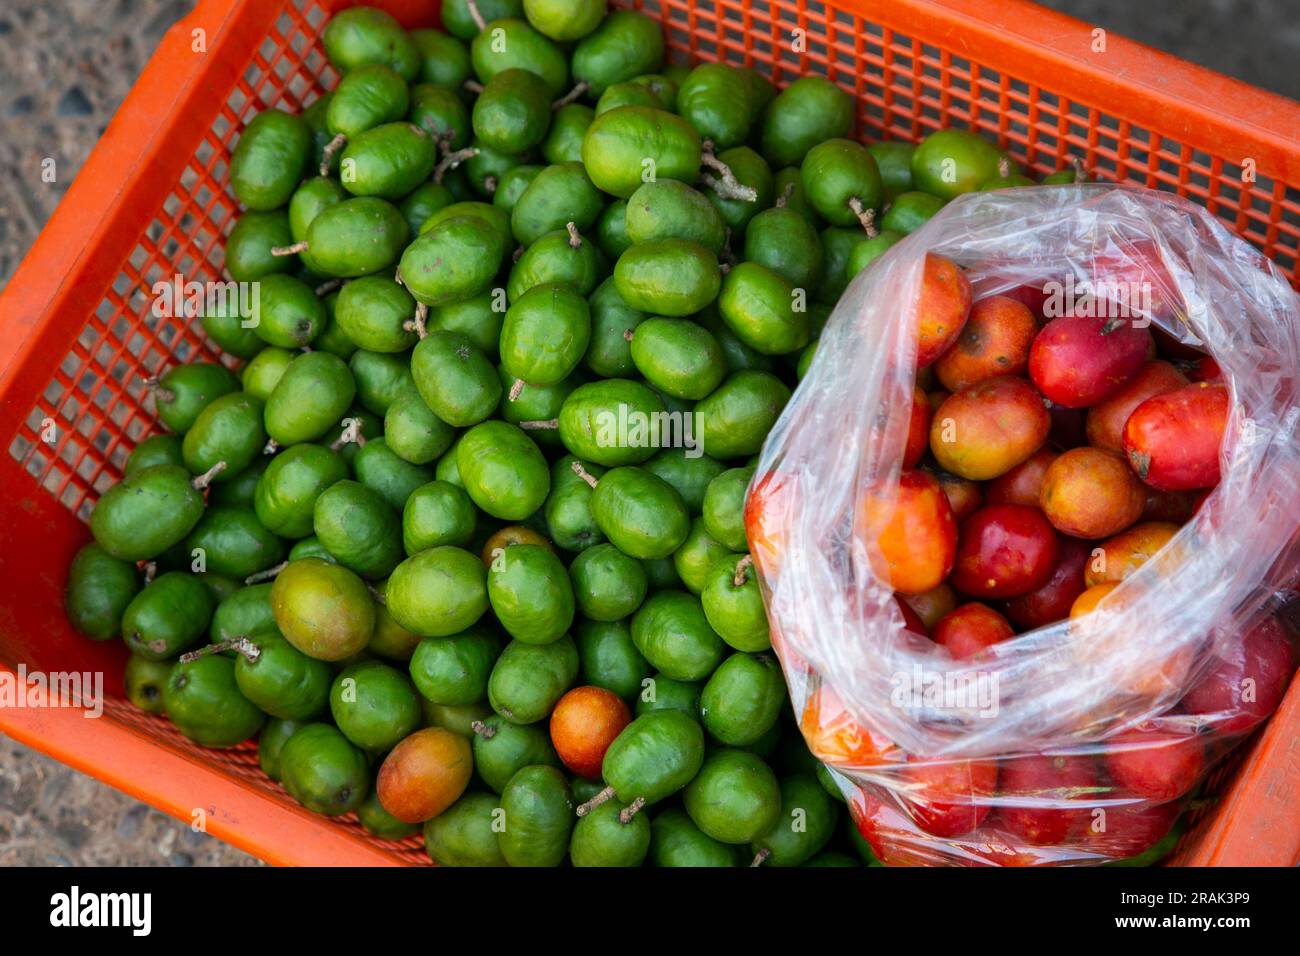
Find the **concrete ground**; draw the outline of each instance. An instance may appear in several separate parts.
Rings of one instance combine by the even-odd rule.
[[[0,170],[0,289],[48,217],[166,28],[193,7],[192,0],[5,0],[0,6]],[[0,739],[0,865],[254,865],[252,858],[12,741]],[[1046,5],[1285,95],[1300,99],[1300,24],[1290,0],[1045,0]],[[44,158],[57,160],[57,183],[44,185],[39,174]]]

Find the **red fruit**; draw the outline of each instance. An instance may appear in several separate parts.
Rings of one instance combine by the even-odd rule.
[[[1118,453],[1123,452],[1123,429],[1132,411],[1148,398],[1188,385],[1186,377],[1169,363],[1156,360],[1145,363],[1132,378],[1111,397],[1089,409],[1086,420],[1086,432],[1089,443],[1095,447]]]
[[[1139,520],[1146,503],[1146,490],[1117,454],[1086,446],[1068,450],[1055,459],[1045,473],[1040,493],[1040,505],[1053,526],[1064,534],[1089,539],[1104,538],[1118,533]]]
[[[936,625],[931,634],[932,639],[938,644],[947,648],[954,659],[962,659],[974,656],[991,646],[1014,636],[1014,631],[1005,618],[995,610],[980,602],[971,602],[957,608],[942,618]]]
[[[930,421],[932,412],[928,396],[919,386],[914,389],[913,403],[911,407],[906,445],[903,457],[903,468],[913,468],[918,464],[928,448]]]
[[[1114,394],[1128,382],[1146,360],[1151,343],[1150,333],[1144,328],[1136,328],[1131,320],[1067,315],[1052,320],[1037,334],[1030,352],[1029,375],[1041,393],[1054,403],[1071,408],[1081,408],[1097,404]]]
[[[948,584],[941,584],[932,590],[914,595],[900,597],[918,616],[925,625],[928,632],[938,620],[957,606],[957,596]]]
[[[1130,730],[1108,739],[1104,762],[1108,773],[1119,787],[1155,802],[1170,801],[1188,792],[1196,783],[1205,768],[1205,754],[1203,742],[1194,735],[1176,735]]]
[[[980,483],[960,477],[933,464],[923,466],[924,470],[933,476],[939,483],[949,501],[955,518],[959,523],[979,508],[983,502],[983,494]]]
[[[1183,698],[1182,707],[1189,713],[1212,717],[1214,730],[1226,734],[1245,733],[1264,721],[1281,703],[1295,665],[1292,645],[1283,626],[1276,618],[1268,617],[1251,627],[1239,641],[1226,648],[1207,673]]]
[[[954,862],[947,849],[936,845],[935,839],[918,828],[914,822],[895,805],[863,789],[851,797],[851,816],[861,835],[867,842],[876,858],[886,866],[936,866]]]
[[[1123,435],[1124,451],[1133,470],[1149,485],[1159,490],[1176,491],[1213,487],[1220,480],[1220,454],[1229,413],[1229,395],[1225,386],[1201,383],[1188,386],[1147,399],[1134,410],[1127,421]]]
[[[1041,449],[1028,459],[992,481],[987,486],[985,500],[987,504],[1017,504],[1038,507],[1043,477],[1051,463],[1058,457],[1058,453],[1047,449]]]
[[[384,759],[376,778],[376,795],[382,807],[395,818],[407,823],[420,823],[440,814],[458,799],[468,786],[473,770],[473,759],[470,746],[466,739],[442,727],[429,727],[414,732],[397,744]]]
[[[1046,441],[1051,425],[1051,418],[1039,394],[1026,379],[1007,376],[983,381],[951,395],[935,412],[931,423],[930,444],[932,454],[944,469],[967,479],[981,481],[998,477],[1032,456]]]
[[[1010,600],[1005,604],[1006,616],[1023,630],[1039,628],[1067,618],[1074,602],[1085,589],[1085,572],[1091,552],[1090,544],[1078,539],[1063,536],[1059,541],[1057,563],[1047,583],[1033,591]]]
[[[898,594],[893,597],[899,608],[903,618],[905,628],[923,636],[928,636],[929,630],[920,615]]]
[[[1043,309],[1047,298],[1047,294],[1041,285],[1029,284],[1023,284],[1001,293],[1006,297],[1014,300],[1026,306],[1031,312],[1037,322],[1041,322],[1043,317]]]
[[[1058,544],[1056,532],[1039,509],[1019,505],[993,505],[979,510],[961,526],[951,582],[958,590],[977,598],[1011,598],[1037,590],[1051,578],[1058,559]]]
[[[745,502],[744,521],[750,551],[764,576],[774,581],[777,576],[784,556],[786,531],[794,522],[793,513],[798,504],[797,493],[797,480],[794,474],[787,472],[771,471],[761,477],[752,488]]]
[[[1065,407],[1060,405],[1053,405],[1049,410],[1051,423],[1049,439],[1058,448],[1067,449],[1086,444],[1086,409]]]
[[[961,333],[971,309],[972,293],[969,281],[961,269],[948,259],[928,253],[925,261],[921,292],[916,305],[915,325],[918,345],[917,366],[923,368],[931,364],[948,349]]]
[[[582,686],[570,690],[558,701],[551,715],[549,727],[552,742],[562,762],[571,772],[590,779],[599,779],[605,753],[611,743],[631,721],[631,714],[626,704],[613,691],[593,686]]]
[[[917,825],[935,836],[950,838],[976,829],[992,809],[989,800],[996,791],[998,771],[996,760],[950,760],[932,761],[920,758],[910,758],[901,776],[908,786],[905,792],[908,807]]]
[[[1138,855],[1153,847],[1169,832],[1182,810],[1181,802],[1154,803],[1141,803],[1102,807],[1104,814],[1095,818],[1088,828],[1086,844],[1088,848],[1113,859],[1119,859]]]
[[[973,303],[966,325],[954,344],[934,364],[933,369],[942,385],[949,390],[955,392],[984,380],[1005,375],[1020,375],[1026,370],[1030,346],[1038,329],[1036,318],[1024,304],[1003,296],[990,296]]]
[[[1094,760],[1089,756],[1033,755],[1004,760],[1000,777],[1000,797],[1013,798],[1011,802],[999,807],[997,819],[1000,826],[1025,842],[1040,846],[1057,845],[1083,833],[1092,817],[1092,811],[1096,803],[1097,775]]]
[[[1109,248],[1103,253],[1093,257],[1088,272],[1098,297],[1128,307],[1128,314],[1155,320],[1171,320],[1177,311],[1186,312],[1181,296],[1156,243],[1151,240],[1111,239]],[[1111,314],[1122,314],[1111,308]]]
[[[1212,384],[1220,384],[1224,382],[1222,370],[1215,359],[1209,356],[1201,356],[1193,362],[1188,372],[1188,378],[1193,382],[1204,382]]]
[[[865,493],[859,506],[854,527],[855,535],[864,543],[873,569],[893,590],[906,594],[925,593],[940,584],[952,569],[957,543],[957,525],[947,498],[938,482],[923,470],[912,470],[901,473],[896,494],[891,496],[879,491]]]

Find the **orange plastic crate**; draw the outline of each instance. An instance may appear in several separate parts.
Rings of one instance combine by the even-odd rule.
[[[208,831],[272,863],[373,865],[425,862],[418,838],[394,845],[369,838],[353,818],[332,822],[305,812],[259,772],[252,745],[221,753],[194,747],[163,720],[143,715],[121,699],[122,644],[93,644],[71,633],[60,607],[68,562],[89,536],[84,522],[97,496],[118,479],[128,452],[156,428],[143,380],[179,362],[214,358],[197,323],[151,315],[151,287],[177,273],[198,282],[222,278],[223,240],[237,209],[226,188],[228,155],[243,124],[264,107],[298,109],[336,82],[317,37],[327,17],[345,0],[206,0],[168,33],[0,301],[0,662],[42,671],[103,670],[111,699],[101,720],[67,709],[0,709],[0,730],[189,822],[202,811]],[[1276,261],[1300,286],[1300,106],[1021,0],[773,0],[639,0],[633,5],[662,20],[672,59],[683,63],[720,59],[757,66],[782,85],[807,72],[825,73],[857,97],[862,138],[915,140],[944,125],[970,126],[990,136],[1039,174],[1057,169],[1077,155],[1096,176],[1168,189],[1201,202]],[[1293,865],[1300,859],[1300,688],[1300,681],[1245,757],[1215,775],[1215,808],[1198,812],[1175,860],[1187,864]],[[371,0],[411,26],[437,23],[437,0]]]

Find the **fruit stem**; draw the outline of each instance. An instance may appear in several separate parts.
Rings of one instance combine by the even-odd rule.
[[[748,570],[753,566],[753,560],[751,555],[745,554],[737,563],[733,579],[733,586],[740,587],[745,584]]]
[[[364,446],[366,441],[361,432],[362,424],[361,420],[357,418],[350,418],[345,421],[344,426],[339,436],[329,446],[332,451],[339,451],[346,444],[350,443]]]
[[[386,606],[386,594],[372,585],[367,585],[367,588],[373,600],[382,606]]]
[[[571,91],[561,98],[554,101],[551,106],[552,110],[557,110],[576,101],[589,89],[589,85],[584,81],[579,81]]]
[[[181,655],[179,659],[180,663],[190,663],[204,657],[230,650],[234,650],[243,656],[251,663],[255,663],[260,657],[261,649],[246,636],[220,641]]]
[[[770,857],[772,849],[765,847],[756,853],[750,864],[750,867],[759,867]]]
[[[175,400],[176,396],[174,390],[160,387],[158,378],[152,376],[144,379],[144,384],[146,389],[153,394],[156,402],[170,402]]]
[[[478,735],[486,739],[490,740],[496,735],[497,731],[495,727],[490,726],[479,720],[473,720],[470,725],[471,729]]]
[[[619,814],[619,822],[625,825],[630,824],[633,818],[645,805],[646,801],[644,797],[638,796],[626,807],[621,810]]]
[[[860,199],[855,196],[849,198],[848,205],[858,219],[869,239],[878,235],[875,225],[875,213],[874,209],[865,208]]]
[[[246,577],[244,583],[250,585],[273,579],[288,566],[289,561],[285,561],[271,567],[250,575]]]
[[[146,586],[154,581],[157,571],[157,562],[152,560],[144,563],[142,568],[143,572],[143,581]]]
[[[466,9],[479,31],[485,30],[486,22],[482,14],[477,5],[476,0],[466,0]]]
[[[758,197],[757,191],[752,187],[740,183],[728,165],[717,158],[713,151],[714,147],[712,141],[706,139],[702,145],[701,164],[719,172],[721,179],[706,174],[703,178],[704,183],[715,191],[721,198],[739,200],[747,202],[756,202]]]
[[[577,807],[577,816],[583,817],[612,798],[616,795],[614,786],[607,786],[588,800]]]
[[[795,183],[792,181],[786,184],[781,194],[776,200],[774,204],[774,208],[784,208],[792,197],[795,189]]]
[[[433,181],[440,184],[447,172],[457,167],[463,162],[478,155],[479,150],[475,147],[467,147],[457,151],[446,152],[433,173]]]
[[[476,95],[481,94],[484,90],[484,86],[476,80],[468,79],[463,83],[463,88],[469,92]]]
[[[497,176],[489,175],[484,178],[484,183],[483,183],[485,191],[490,194],[495,194],[498,186]]]
[[[276,453],[279,449],[279,443],[274,439],[268,439],[268,440],[263,449],[263,453],[270,455]]]
[[[1000,178],[1005,179],[1009,178],[1011,174],[1011,168],[1009,158],[1003,157],[998,161],[997,168],[998,174]]]
[[[624,340],[628,342],[632,342],[634,338],[634,329],[625,329],[623,336]]]
[[[347,142],[347,136],[341,133],[334,136],[326,145],[322,151],[322,157],[319,169],[319,172],[322,177],[329,175],[331,163],[335,154],[345,146]]]
[[[280,257],[298,254],[308,249],[308,243],[305,241],[301,241],[288,246],[275,246],[270,249],[271,255],[276,257]]]
[[[223,472],[227,468],[227,464],[224,460],[216,463],[212,467],[202,474],[194,478],[191,483],[195,490],[201,491],[207,488],[216,476]]]
[[[428,311],[428,306],[423,303],[417,303],[415,315],[413,319],[409,320],[403,324],[404,331],[414,331],[419,339],[423,340],[428,334],[426,326],[426,322]]]
[[[516,401],[519,397],[522,391],[525,386],[525,382],[521,379],[516,379],[511,388],[508,394],[508,400],[512,402]]]
[[[335,278],[326,281],[315,287],[314,294],[319,297],[323,297],[340,288],[343,284],[343,279]]]
[[[558,419],[553,419],[546,420],[537,420],[523,421],[518,423],[518,427],[525,430],[549,430],[558,428]]]
[[[574,461],[571,466],[575,474],[594,489],[598,483],[597,479],[588,472],[585,469],[580,462]]]
[[[575,222],[570,221],[566,223],[566,228],[569,238],[568,243],[571,248],[576,249],[580,249],[583,241],[577,229]]]
[[[1082,160],[1076,156],[1072,156],[1070,162],[1075,174],[1075,183],[1086,182],[1086,171]]]

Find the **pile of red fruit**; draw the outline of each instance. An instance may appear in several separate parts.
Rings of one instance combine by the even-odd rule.
[[[1171,540],[1202,507],[1216,485],[1233,402],[1215,360],[1161,330],[1178,326],[1181,303],[1154,247],[1140,244],[1086,263],[1084,277],[1094,289],[1141,289],[1144,309],[1135,311],[1116,301],[1060,314],[1042,288],[1026,286],[976,299],[964,270],[944,257],[928,254],[915,319],[917,378],[898,486],[861,492],[853,520],[853,537],[866,543],[873,573],[895,591],[907,627],[947,649],[953,659],[976,659],[1021,633],[1069,620],[1071,629]],[[1028,864],[1101,860],[1139,855],[1165,837],[1212,762],[1271,714],[1282,699],[1296,662],[1290,634],[1274,617],[1232,636],[1176,706],[1153,719],[1073,751],[979,759],[930,759],[910,754],[858,722],[825,682],[806,698],[802,725],[814,752],[831,764],[890,785],[863,788],[851,800],[862,833],[884,863]],[[773,471],[758,479],[745,515],[752,549],[765,576],[777,573],[797,489],[790,476]],[[1179,693],[1194,663],[1188,653],[1171,664],[1128,675],[1134,694]],[[1080,641],[1080,655],[1108,652],[1104,645]]]

